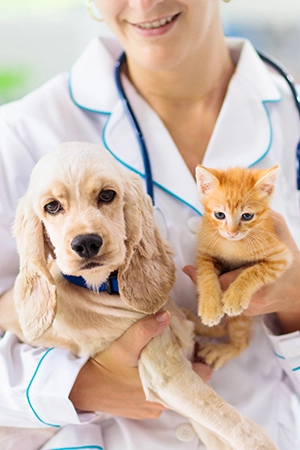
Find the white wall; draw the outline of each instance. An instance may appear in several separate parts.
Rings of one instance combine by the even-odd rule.
[[[222,9],[224,17],[229,17],[241,21],[252,21],[264,23],[272,23],[278,27],[285,26],[290,23],[299,23],[300,13],[300,0],[230,0],[229,4],[222,2]]]
[[[238,35],[246,37],[250,39],[257,49],[274,57],[291,73],[298,82],[300,82],[300,0],[232,0],[228,3],[222,2],[222,12],[225,31],[230,35]]]

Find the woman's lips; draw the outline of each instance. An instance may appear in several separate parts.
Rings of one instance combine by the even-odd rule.
[[[168,31],[173,25],[177,18],[178,18],[179,14],[175,14],[175,15],[170,16],[159,19],[153,20],[153,21],[137,23],[132,23],[128,22],[141,34],[147,36],[156,36],[164,33]]]

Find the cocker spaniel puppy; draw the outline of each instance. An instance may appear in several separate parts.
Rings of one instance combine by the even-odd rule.
[[[122,168],[106,150],[97,145],[73,142],[63,144],[40,160],[32,172],[28,191],[18,204],[14,229],[20,258],[20,271],[15,284],[15,314],[1,312],[0,327],[14,331],[22,339],[34,345],[54,346],[68,349],[80,356],[91,356],[105,349],[125,332],[130,325],[147,314],[155,313],[163,307],[171,313],[171,324],[158,336],[152,339],[142,352],[139,361],[140,375],[147,399],[157,401],[190,419],[207,449],[273,450],[277,448],[263,430],[224,401],[193,372],[190,360],[193,353],[194,343],[193,323],[169,300],[169,293],[175,281],[175,271],[172,252],[169,245],[163,241],[155,224],[151,200],[144,192],[138,176]]]

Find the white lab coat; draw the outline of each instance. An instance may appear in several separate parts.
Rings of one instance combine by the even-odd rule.
[[[18,260],[10,229],[18,198],[24,194],[31,170],[39,158],[62,141],[86,141],[101,143],[123,164],[143,177],[144,169],[137,141],[116,91],[112,73],[115,60],[122,50],[117,42],[108,38],[94,40],[69,73],[60,75],[22,100],[0,108],[0,243],[1,247],[0,270],[1,275],[0,288],[1,292],[11,287],[18,270]],[[118,417],[98,423],[97,415],[77,412],[68,398],[71,387],[85,360],[62,350],[33,349],[19,342],[12,334],[6,333],[0,342],[0,426],[45,427],[57,431],[42,450],[70,448],[92,448],[108,450],[181,450],[199,450],[203,448],[186,419],[171,411],[164,412],[158,420],[134,421]],[[235,165],[265,167],[280,164],[280,172],[273,207],[284,215],[296,240],[300,245],[299,200],[296,188],[295,165],[295,150],[300,134],[299,119],[288,87],[283,79],[271,74],[247,41],[228,40],[233,59],[239,61],[203,161],[204,166],[223,167]],[[268,329],[261,318],[255,320],[250,348],[214,374],[210,383],[217,392],[245,414],[267,429],[281,450],[300,450],[300,332],[277,337],[271,317]],[[162,122],[127,80],[123,79],[124,86],[144,134],[149,151],[155,185],[156,205],[163,214],[159,221],[162,231],[174,246],[178,272],[176,285],[171,295],[177,303],[194,309],[196,304],[195,288],[190,280],[180,270],[186,264],[193,264],[195,253],[195,231],[200,219],[201,208],[194,179],[188,170]],[[37,446],[20,435],[20,442],[9,450],[36,450]]]

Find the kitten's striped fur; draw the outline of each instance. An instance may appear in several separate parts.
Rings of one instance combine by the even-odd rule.
[[[200,354],[217,367],[238,354],[248,345],[251,320],[240,314],[248,307],[253,294],[263,286],[272,282],[281,275],[291,263],[292,257],[290,249],[278,239],[275,233],[270,208],[270,202],[277,178],[278,166],[263,170],[236,167],[223,170],[206,168],[200,165],[196,169],[197,184],[204,209],[203,219],[198,234],[198,245],[196,259],[199,306],[198,312],[203,324],[211,327],[219,324],[224,315],[228,315],[224,329],[229,335],[229,344],[209,344]],[[221,273],[241,266],[248,266],[232,283],[226,292],[222,293],[218,277]]]

